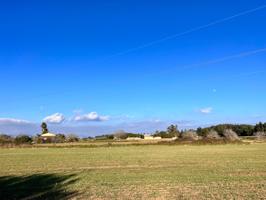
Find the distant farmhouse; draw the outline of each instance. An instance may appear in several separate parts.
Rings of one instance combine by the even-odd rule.
[[[56,140],[56,134],[50,133],[49,132],[47,126],[47,124],[43,122],[41,125],[42,131],[42,135],[41,133],[40,137],[43,143],[50,142],[55,142]]]
[[[144,140],[160,140],[163,138],[159,137],[156,137],[149,135],[144,135]]]
[[[50,133],[43,133],[45,134],[41,134],[41,136],[40,136],[42,140],[44,143],[47,142],[55,142],[56,138],[56,134]]]
[[[162,140],[162,137],[157,137],[159,136],[155,137],[151,135],[144,135],[144,138],[138,137],[127,137],[126,140],[131,141],[147,140]]]
[[[142,138],[138,137],[127,137],[126,140],[142,140]]]

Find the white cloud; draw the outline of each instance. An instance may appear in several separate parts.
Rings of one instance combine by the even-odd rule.
[[[101,116],[96,112],[89,112],[91,113],[80,115],[76,115],[78,116],[74,117],[74,121],[85,121],[83,122],[88,121],[105,121],[109,120],[109,116]]]
[[[0,123],[3,124],[28,124],[31,122],[24,120],[17,119],[11,118],[0,118]]]
[[[48,116],[42,120],[45,122],[53,124],[61,124],[65,119],[64,115],[60,113],[55,113],[55,114]]]
[[[206,114],[210,114],[213,110],[213,108],[211,107],[206,107],[208,108],[203,108],[199,110],[200,112],[201,113]]]

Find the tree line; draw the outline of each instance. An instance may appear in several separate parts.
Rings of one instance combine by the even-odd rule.
[[[171,125],[164,131],[157,131],[151,135],[157,137],[166,138],[189,139],[201,138],[216,139],[221,138],[219,137],[235,138],[239,136],[251,136],[266,137],[266,123],[259,122],[255,125],[239,124],[221,124],[203,128],[200,127],[196,129],[184,130],[179,130],[177,125]],[[126,139],[130,137],[144,138],[145,134],[135,133],[130,133],[123,131],[118,131],[113,134],[109,134],[101,135],[93,137],[81,138],[74,134],[70,134],[66,135],[62,134],[57,134],[52,142],[59,143],[63,143],[83,141],[92,140],[103,140]],[[6,134],[0,134],[0,144],[13,144],[18,145],[22,144],[43,143],[40,133],[34,136],[31,136],[24,134],[19,135],[14,137]],[[41,126],[42,130],[42,134],[48,133],[47,124],[43,123]]]
[[[26,144],[38,144],[43,143],[43,141],[39,135],[34,136],[30,136],[25,134],[21,134],[16,136],[12,136],[5,134],[0,134],[0,145],[11,144],[17,145]],[[66,135],[62,134],[57,134],[52,142],[49,141],[44,143],[65,143],[76,142],[80,141],[80,138],[77,136],[73,134]]]
[[[230,130],[236,134],[236,136],[256,136],[260,135],[264,136],[266,133],[266,123],[265,123],[260,122],[255,125],[241,124],[221,124],[203,128],[200,127],[196,129],[183,130],[179,130],[177,125],[170,125],[166,130],[160,131],[156,131],[152,134],[151,135],[155,137],[168,138],[183,138],[190,134],[191,135],[193,134],[192,133],[197,136],[205,138],[209,135],[214,135],[214,132],[216,132],[218,138],[219,136],[223,137],[226,131]],[[124,131],[117,131],[116,133],[112,134],[106,134],[97,136],[93,139],[100,140],[125,139],[129,137],[135,137],[144,138],[144,134],[129,133]]]
[[[204,128],[199,128],[196,130],[198,135],[203,136],[207,134],[210,130],[214,130],[218,132],[217,133],[221,135],[225,129],[230,129],[234,131],[238,136],[256,136],[257,133],[262,132],[266,133],[266,123],[265,123],[260,122],[255,125],[239,124],[221,124]]]

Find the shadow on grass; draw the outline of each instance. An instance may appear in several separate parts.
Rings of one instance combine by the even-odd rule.
[[[0,199],[3,200],[22,199],[26,200],[45,199],[68,199],[72,198],[76,196],[77,192],[67,190],[67,187],[77,181],[77,178],[75,178],[75,175],[66,175],[44,174],[35,174],[37,175],[23,176],[8,176],[0,177]]]

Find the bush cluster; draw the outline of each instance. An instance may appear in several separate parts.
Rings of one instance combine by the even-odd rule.
[[[36,143],[34,144],[47,143],[58,143],[73,142],[77,142],[81,139],[79,137],[73,134],[70,134],[66,136],[63,134],[57,134],[56,137],[51,139],[49,137],[48,139],[44,141],[43,138],[40,137],[40,135],[32,136],[33,137],[23,134],[19,135],[15,137],[10,136],[5,134],[0,134],[0,145],[16,145],[29,144]]]
[[[261,139],[266,138],[266,132],[265,132],[259,131],[261,132],[256,132],[255,135],[257,139]]]
[[[214,140],[221,139],[221,138],[217,131],[213,130],[210,130],[210,131],[206,133],[205,138],[207,139]]]
[[[226,139],[230,141],[234,141],[239,140],[239,138],[237,134],[236,135],[236,131],[235,133],[232,129],[227,129],[223,131],[223,135],[225,138]]]
[[[186,131],[188,132],[183,132],[185,133],[181,134],[181,139],[184,140],[194,141],[199,139],[199,138],[198,134],[194,131]]]
[[[11,136],[4,134],[0,134],[0,144],[3,144],[1,145],[5,144],[9,144],[14,142],[14,138],[11,137]]]
[[[30,136],[26,135],[19,135],[15,137],[14,142],[16,145],[25,144],[31,144],[32,142],[32,138]]]
[[[221,124],[209,127],[203,128],[198,128],[197,131],[198,135],[202,136],[206,136],[206,134],[212,130],[215,130],[221,137],[226,129],[230,129],[234,131],[238,136],[255,136],[255,133],[260,132],[266,132],[266,123],[264,123],[260,122],[255,125],[256,126],[244,124]]]

